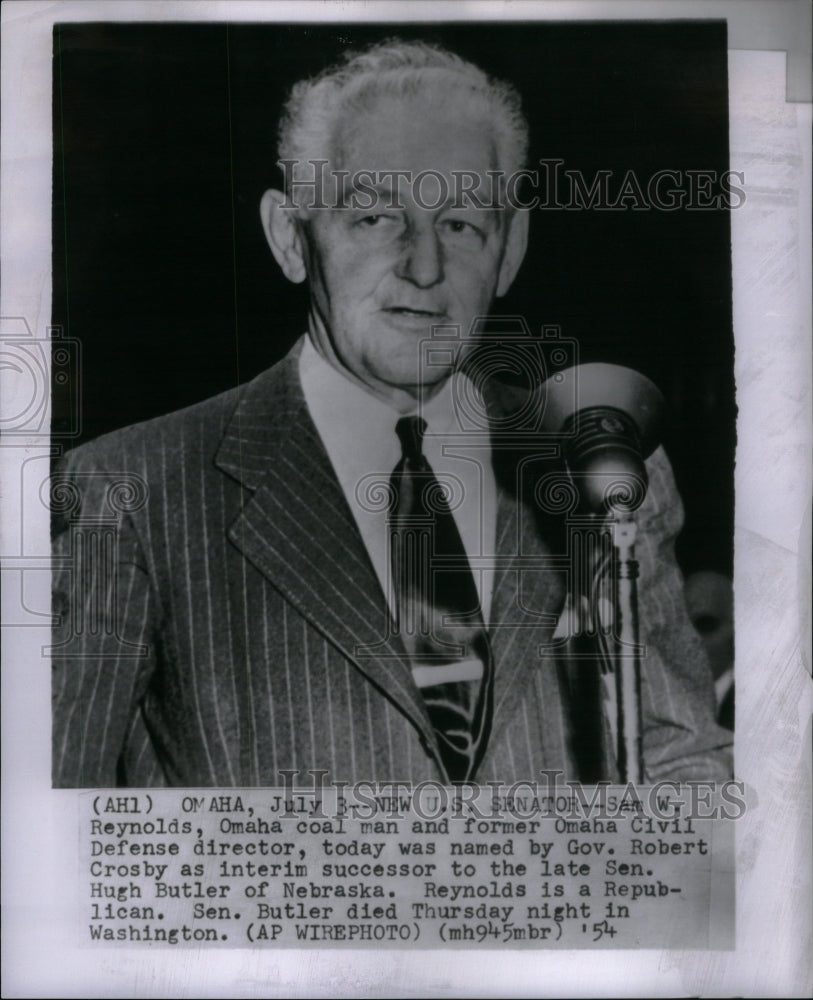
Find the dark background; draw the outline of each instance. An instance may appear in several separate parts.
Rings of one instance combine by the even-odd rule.
[[[396,34],[439,42],[519,87],[531,127],[531,160],[559,157],[590,180],[598,169],[611,170],[616,187],[629,169],[644,180],[661,169],[725,171],[729,165],[725,26],[722,22],[582,23],[357,25],[71,24],[54,28],[53,323],[82,344],[82,430],[71,446],[113,429],[199,401],[250,378],[280,358],[304,329],[306,290],[286,283],[271,257],[260,226],[258,207],[262,191],[277,184],[276,126],[282,102],[293,81],[317,72],[348,48]],[[688,514],[677,555],[685,572],[705,568],[732,573],[734,415],[729,219],[727,210],[635,211],[534,211],[529,251],[517,282],[497,309],[524,316],[532,329],[554,323],[579,344],[580,359],[630,364],[654,378],[671,405],[666,443]],[[70,429],[70,397],[81,391],[77,380],[54,388],[54,432]]]

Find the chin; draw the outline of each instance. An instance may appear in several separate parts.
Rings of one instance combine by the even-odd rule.
[[[453,373],[454,365],[427,364],[426,349],[421,347],[421,341],[430,338],[428,331],[425,338],[413,335],[382,338],[376,346],[376,350],[368,355],[362,362],[363,368],[376,380],[395,389],[399,389],[413,395],[417,394],[418,388],[442,384]],[[425,364],[421,367],[421,354]]]
[[[417,397],[420,391],[424,391],[428,389],[439,388],[448,378],[452,373],[452,369],[445,369],[441,374],[434,370],[431,378],[423,378],[420,383],[416,384],[414,380],[414,374],[410,376],[408,381],[404,379],[400,381],[393,380],[392,384]]]

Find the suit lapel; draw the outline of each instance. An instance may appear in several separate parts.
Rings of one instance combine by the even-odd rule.
[[[350,659],[363,674],[411,719],[423,736],[428,749],[437,754],[434,734],[422,699],[412,677],[408,656],[399,637],[391,633],[391,618],[377,578],[351,512],[306,406],[298,374],[299,351],[295,349],[282,362],[247,385],[218,451],[215,465],[253,491],[253,496],[229,530],[229,538],[305,618]]]
[[[551,641],[565,597],[564,573],[566,560],[554,554],[528,487],[555,456],[555,450],[538,442],[523,453],[514,440],[507,442],[492,434],[492,453],[498,493],[496,536],[497,567],[492,598],[491,625],[489,633],[495,671],[492,739],[496,741],[509,723],[516,720],[536,675],[544,670],[540,678],[547,698],[558,697],[557,680],[548,669],[544,649]],[[485,399],[491,415],[504,417],[507,411],[498,393],[492,391]]]

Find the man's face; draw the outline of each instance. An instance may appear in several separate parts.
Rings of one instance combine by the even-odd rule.
[[[329,169],[372,172],[377,180],[385,171],[409,171],[409,179],[385,181],[377,190],[376,204],[368,209],[350,207],[312,210],[304,226],[307,269],[311,294],[311,335],[321,353],[377,394],[405,405],[426,388],[444,382],[453,365],[435,365],[419,374],[420,343],[439,325],[457,327],[465,339],[476,317],[486,315],[496,294],[504,294],[519,264],[516,252],[506,252],[509,231],[518,218],[498,209],[478,208],[468,200],[456,208],[454,172],[466,171],[482,179],[480,202],[489,203],[487,171],[497,169],[497,155],[489,128],[459,100],[451,103],[421,95],[405,99],[383,98],[370,110],[338,130]],[[413,180],[424,170],[444,175],[449,198],[439,204],[443,186],[430,174],[417,189]],[[394,190],[401,208],[389,208]],[[518,240],[520,261],[524,247],[524,237]]]

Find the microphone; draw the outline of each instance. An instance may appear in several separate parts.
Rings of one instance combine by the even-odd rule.
[[[544,381],[545,401],[541,429],[563,437],[563,454],[570,477],[578,491],[582,508],[591,513],[606,513],[611,510],[630,513],[643,503],[648,485],[648,478],[644,462],[659,444],[666,405],[663,396],[654,384],[641,373],[622,366],[602,363],[589,363],[562,370]]]

